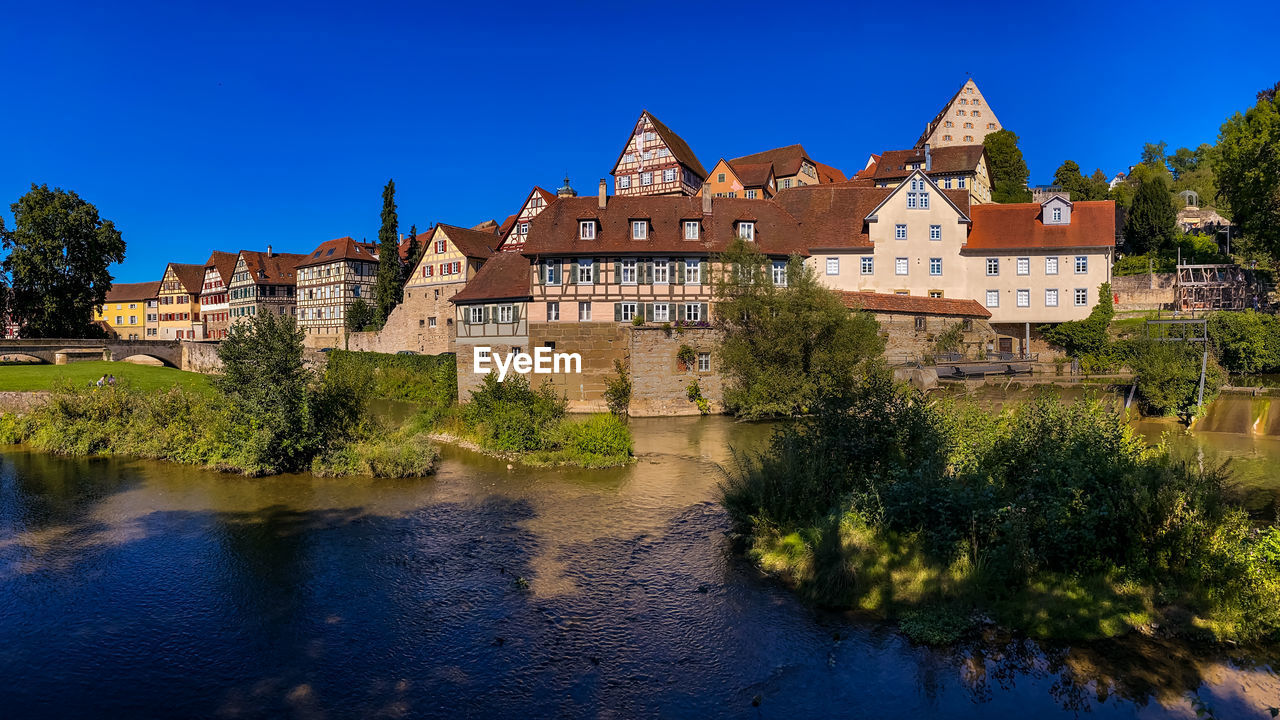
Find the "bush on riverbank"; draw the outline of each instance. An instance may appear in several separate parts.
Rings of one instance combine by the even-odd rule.
[[[1164,447],[1148,448],[1113,410],[1093,400],[1068,405],[1045,395],[994,417],[970,405],[929,403],[913,391],[874,377],[844,396],[826,398],[815,414],[779,430],[765,454],[740,458],[722,486],[723,501],[737,529],[746,534],[750,556],[765,569],[783,576],[804,596],[823,605],[856,608],[887,617],[906,618],[921,637],[945,635],[953,620],[983,613],[1035,636],[1072,640],[1118,635],[1158,619],[1165,608],[1177,605],[1199,615],[1194,623],[1220,637],[1251,639],[1275,634],[1280,627],[1280,568],[1266,560],[1263,541],[1252,531],[1247,515],[1230,501],[1224,468],[1201,468],[1172,460]]]
[[[1176,416],[1187,422],[1194,418],[1198,411],[1199,387],[1204,348],[1199,343],[1144,341],[1131,341],[1131,358],[1128,363],[1136,375],[1137,397],[1144,413],[1149,415]],[[1209,405],[1225,382],[1226,376],[1211,352],[1205,364],[1204,407]]]
[[[1207,330],[1215,354],[1225,369],[1232,373],[1247,375],[1280,371],[1280,321],[1273,315],[1247,310],[1242,312],[1223,311],[1211,313],[1208,317]]]
[[[375,398],[415,402],[427,407],[444,409],[453,405],[457,399],[455,355],[451,353],[436,355],[406,355],[334,350],[329,355],[325,373],[327,378],[345,377],[347,381],[366,388],[369,396]]]

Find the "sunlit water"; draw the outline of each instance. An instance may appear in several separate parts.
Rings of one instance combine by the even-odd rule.
[[[1071,649],[1000,640],[942,652],[914,646],[886,626],[808,607],[734,556],[725,535],[727,520],[715,503],[718,463],[729,461],[729,446],[758,447],[770,428],[711,418],[634,420],[639,462],[624,469],[597,471],[507,469],[506,463],[448,449],[439,476],[423,480],[333,480],[301,476],[251,479],[144,461],[63,459],[11,449],[0,460],[0,717],[668,717],[680,718],[923,717],[1192,717],[1205,705],[1222,718],[1269,717],[1268,705],[1280,706],[1280,682],[1261,656],[1194,655],[1182,646],[1142,640]]]

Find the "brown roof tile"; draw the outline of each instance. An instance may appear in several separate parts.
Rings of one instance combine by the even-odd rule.
[[[762,188],[766,186],[769,179],[773,174],[773,164],[767,163],[747,163],[729,164],[734,173],[745,188]]]
[[[666,145],[676,160],[693,171],[701,178],[706,179],[707,172],[687,142],[648,111],[644,109],[642,116],[647,115],[657,133]],[[618,157],[619,163],[630,144],[630,140]],[[614,163],[616,168],[618,163]]]
[[[839,291],[846,306],[875,313],[907,313],[917,315],[928,315],[991,318],[991,313],[974,299],[939,298],[856,291]]]
[[[970,211],[973,224],[964,251],[1033,248],[1070,248],[1113,247],[1115,240],[1115,201],[1079,201],[1072,204],[1069,225],[1044,225],[1042,215],[1042,206],[1037,203],[993,204],[974,205]]]
[[[199,295],[203,286],[205,271],[205,264],[190,264],[170,263],[169,267],[173,269],[175,275],[188,293],[194,295]]]
[[[722,252],[738,233],[737,222],[743,220],[755,221],[756,242],[762,252],[773,255],[807,254],[801,235],[799,221],[773,200],[751,200],[740,198],[712,198],[712,213],[707,217],[702,214],[702,197],[615,196],[608,198],[606,209],[599,210],[597,197],[562,198],[533,219],[528,239],[523,250],[524,255],[587,255],[603,252],[649,254]],[[631,240],[631,220],[646,219],[651,223],[646,240]],[[596,220],[599,224],[595,240],[579,239],[580,220]],[[698,240],[684,240],[683,223],[686,219],[702,222]]]
[[[846,184],[801,186],[781,190],[774,199],[793,216],[800,219],[804,243],[808,249],[859,248],[872,248],[866,217],[894,191],[890,188],[878,188],[851,182]]]
[[[477,259],[486,259],[493,256],[502,237],[492,231],[483,231],[465,228],[439,223],[435,229],[443,232],[450,242],[466,257]]]
[[[269,256],[265,251],[243,251],[239,254],[244,258],[246,267],[254,283],[261,285],[296,285],[296,269],[299,263],[311,256],[305,254],[285,253],[274,253]]]
[[[467,283],[465,288],[450,298],[450,302],[466,304],[470,302],[527,299],[531,297],[531,276],[529,259],[518,253],[499,253],[486,261],[474,277]]]
[[[931,148],[932,168],[924,172],[929,175],[974,172],[983,156],[985,149],[983,145],[957,145],[935,148]],[[920,163],[924,171],[925,154],[923,149],[885,151],[877,164],[873,177],[879,180],[904,178],[912,172],[911,164]]]
[[[106,292],[105,302],[115,303],[150,299],[157,296],[161,282],[156,281],[137,283],[123,283],[113,284],[110,290]]]
[[[224,285],[228,283],[233,272],[238,258],[238,253],[232,253],[220,251],[213,251],[211,255],[205,264],[206,269],[213,266],[217,271]]]
[[[295,266],[300,268],[332,262],[343,259],[357,259],[369,261],[374,261],[378,260],[376,243],[359,242],[348,236],[324,242]]]
[[[843,172],[833,167],[820,162],[813,161],[819,175],[819,181],[822,183],[832,183],[843,182],[848,179]]]

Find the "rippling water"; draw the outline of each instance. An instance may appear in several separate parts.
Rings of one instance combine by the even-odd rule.
[[[747,717],[752,718],[853,717],[1194,717],[1206,705],[1220,717],[1269,717],[1268,705],[1280,706],[1280,680],[1258,657],[1196,656],[1179,646],[1141,639],[1070,650],[999,638],[944,652],[913,646],[884,626],[810,608],[733,556],[725,538],[726,518],[714,503],[718,464],[729,460],[728,446],[757,447],[769,428],[710,418],[634,420],[639,462],[610,471],[527,470],[460,451],[448,451],[439,476],[425,480],[336,480],[297,476],[251,479],[144,461],[62,459],[12,449],[0,458],[0,717]]]

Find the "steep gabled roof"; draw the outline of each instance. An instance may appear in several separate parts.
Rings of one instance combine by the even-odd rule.
[[[739,164],[751,164],[772,163],[775,174],[781,176],[789,176],[799,174],[802,160],[809,157],[801,144],[794,144],[787,146],[768,150],[736,158],[729,161],[735,167]]]
[[[110,290],[106,292],[105,302],[112,303],[146,300],[157,296],[161,282],[156,280],[151,282],[113,284]]]
[[[817,161],[813,161],[819,176],[820,183],[832,183],[843,182],[848,179],[843,172],[833,167]]]
[[[957,145],[932,148],[929,153],[932,161],[930,170],[924,170],[925,153],[922,148],[884,152],[877,164],[873,177],[878,180],[906,178],[912,172],[911,165],[917,163],[921,164],[921,170],[930,175],[940,174],[971,173],[976,171],[985,153],[985,147],[979,144],[974,145]]]
[[[932,190],[936,190],[962,217],[964,222],[969,222],[970,198],[968,190],[943,190],[921,169],[913,170],[895,188],[889,188],[890,193],[881,204],[882,205],[895,193],[906,191],[912,178],[917,176],[929,184]],[[872,216],[880,208],[878,206],[871,211]]]
[[[782,189],[774,199],[793,216],[800,220],[804,244],[809,249],[873,248],[866,217],[893,192],[891,188],[879,188],[862,185],[811,185]]]
[[[1018,249],[1056,249],[1113,247],[1115,242],[1115,201],[1078,201],[1073,203],[1069,224],[1044,224],[1041,205],[1037,203],[991,204],[974,205],[971,210],[973,224],[964,251]]]
[[[244,261],[246,269],[254,283],[260,285],[296,285],[296,271],[298,264],[311,257],[307,254],[285,253],[273,253],[269,255],[263,251],[241,251],[240,256]]]
[[[303,260],[295,266],[300,268],[332,262],[344,259],[357,259],[367,261],[378,261],[377,243],[359,242],[348,236],[327,241],[320,245]]]
[[[757,247],[767,255],[807,254],[801,237],[799,221],[772,200],[752,200],[741,198],[713,198],[711,215],[702,214],[703,198],[675,196],[615,196],[607,199],[606,209],[600,210],[597,197],[563,198],[533,219],[523,255],[590,255],[598,253],[673,254],[716,253],[726,249],[739,232],[738,222],[753,221]],[[595,239],[584,240],[579,237],[579,222],[592,219],[598,223]],[[645,240],[631,239],[632,220],[647,220],[650,226]],[[698,240],[685,240],[683,223],[687,220],[700,222]]]
[[[518,253],[499,253],[484,263],[480,270],[466,285],[464,289],[450,298],[450,302],[463,304],[499,300],[526,300],[531,298],[531,276],[529,259]]]
[[[450,242],[466,257],[477,259],[486,259],[493,255],[501,238],[495,232],[470,229],[440,223],[436,227],[437,231],[442,231]]]
[[[641,115],[637,121],[636,126],[647,116],[656,132],[678,162],[693,171],[702,179],[707,178],[707,172],[690,147],[684,140],[647,110],[642,110]],[[613,166],[615,171],[631,144],[632,134],[628,139]]]
[[[216,269],[224,285],[228,283],[233,272],[238,258],[238,253],[231,253],[220,251],[213,251],[211,255],[205,264],[206,269],[212,267]]]
[[[199,295],[203,285],[205,270],[205,264],[191,264],[169,263],[168,268],[172,269],[183,288],[188,294]]]
[[[903,313],[915,315],[989,318],[993,315],[974,299],[932,298],[928,297],[857,291],[839,291],[846,307],[877,313]]]
[[[926,124],[926,129],[917,141],[916,146],[921,147],[927,142],[939,123],[948,115],[948,112],[969,82],[969,79],[966,80],[943,106],[933,120]]]
[[[770,179],[774,174],[773,165],[769,163],[743,163],[737,164],[727,163],[732,169],[735,175],[745,188],[761,188],[766,187]]]

